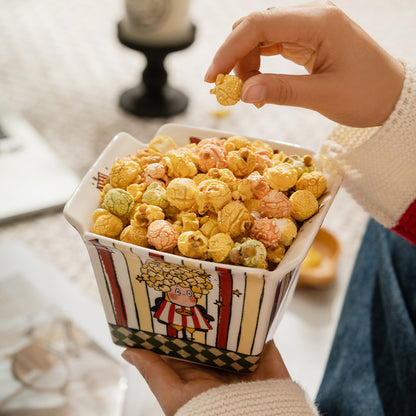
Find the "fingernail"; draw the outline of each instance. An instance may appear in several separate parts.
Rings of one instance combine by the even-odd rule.
[[[249,103],[260,103],[265,101],[266,95],[266,90],[264,86],[260,85],[252,85],[254,86],[250,86],[245,90],[243,91],[242,98],[243,101]]]
[[[133,365],[134,365],[134,360],[132,354],[127,350],[125,350],[121,355],[123,359],[127,361],[129,363]]]

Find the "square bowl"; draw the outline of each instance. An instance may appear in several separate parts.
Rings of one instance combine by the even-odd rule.
[[[87,247],[113,342],[119,346],[143,348],[181,359],[240,372],[253,372],[257,367],[265,343],[271,338],[286,309],[295,289],[301,265],[312,243],[341,184],[341,176],[327,175],[327,191],[319,198],[319,212],[301,225],[296,238],[277,267],[271,271],[262,269],[198,260],[134,245],[90,232],[92,225],[92,214],[100,205],[100,192],[116,158],[135,153],[146,145],[126,133],[119,133],[108,145],[87,173],[64,208],[64,216],[77,230]],[[173,274],[208,280],[212,288],[190,307],[181,307],[169,301],[165,292],[149,287],[142,275],[151,273],[166,276]],[[185,145],[195,138],[228,137],[236,133],[174,124],[164,124],[155,135],[166,135],[172,137],[179,147]],[[314,155],[313,151],[291,144],[260,139],[272,147],[287,154]]]

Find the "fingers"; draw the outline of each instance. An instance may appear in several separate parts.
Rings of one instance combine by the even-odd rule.
[[[289,373],[277,348],[273,340],[267,343],[264,348],[261,360],[258,368],[253,375],[253,379],[264,380],[274,378],[290,378]]]
[[[250,77],[244,84],[241,93],[241,98],[243,102],[255,104],[258,107],[266,103],[282,105],[303,107],[317,111],[321,111],[321,98],[329,96],[331,89],[331,82],[330,77],[323,75],[289,75],[267,74],[261,74]]]
[[[158,400],[163,408],[164,404],[169,402],[176,389],[181,387],[181,379],[177,374],[158,354],[144,349],[128,348],[122,353],[122,357],[131,364],[135,366],[141,374]]]
[[[316,24],[316,17],[320,14],[322,9],[315,6],[297,8],[289,7],[276,8],[260,12],[256,12],[237,22],[233,30],[220,47],[214,57],[211,65],[207,71],[205,78],[206,82],[214,82],[218,73],[229,73],[238,62],[243,59],[252,51],[262,45],[269,45],[286,42],[289,43],[305,43],[313,46],[317,46],[319,42],[318,35],[318,29],[322,26]]]

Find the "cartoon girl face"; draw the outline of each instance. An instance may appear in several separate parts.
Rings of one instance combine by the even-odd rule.
[[[193,291],[189,288],[184,288],[180,286],[176,285],[171,287],[170,291],[167,294],[171,302],[181,306],[192,307],[198,302],[194,295]]]

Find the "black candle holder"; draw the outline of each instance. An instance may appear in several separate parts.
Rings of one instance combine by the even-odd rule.
[[[142,79],[138,86],[134,87],[123,92],[120,97],[119,102],[120,107],[126,111],[135,115],[145,117],[166,117],[175,115],[183,112],[187,108],[188,102],[188,97],[180,91],[168,85],[167,81],[168,75],[164,65],[164,60],[168,54],[177,51],[182,50],[188,47],[194,42],[196,29],[193,24],[189,39],[179,44],[170,46],[151,46],[138,43],[127,38],[123,33],[120,22],[118,23],[117,32],[119,41],[125,46],[129,48],[143,53],[147,59],[147,64],[142,74]]]

